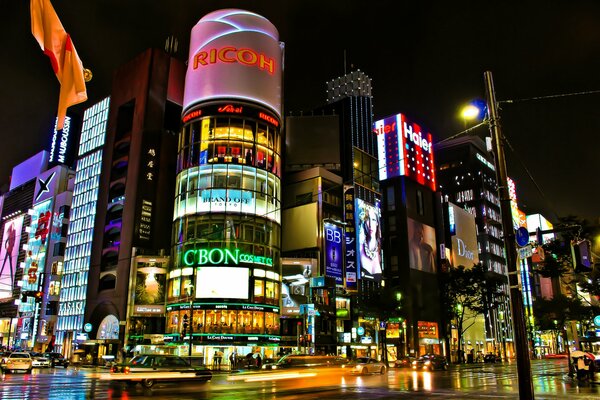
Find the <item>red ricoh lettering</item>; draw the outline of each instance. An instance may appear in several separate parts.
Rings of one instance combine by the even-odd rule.
[[[193,56],[193,70],[210,64],[223,63],[239,63],[247,66],[256,67],[267,72],[272,75],[275,71],[275,60],[262,53],[260,53],[248,48],[240,48],[240,49],[230,46],[226,46],[219,49],[210,49],[206,51],[200,51]]]

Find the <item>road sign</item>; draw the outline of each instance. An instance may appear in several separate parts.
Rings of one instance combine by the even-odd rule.
[[[519,257],[521,260],[526,259],[533,256],[533,250],[531,245],[527,245],[523,247],[521,247],[517,249]]]
[[[516,241],[518,245],[518,246],[522,247],[528,244],[529,244],[529,233],[526,227],[519,227],[516,232]]]
[[[599,327],[600,327],[600,315],[596,315],[594,318],[594,324]]]

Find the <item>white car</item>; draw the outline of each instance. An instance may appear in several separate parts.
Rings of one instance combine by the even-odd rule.
[[[23,352],[12,352],[8,357],[2,367],[5,373],[20,371],[24,371],[25,373],[30,374],[32,370],[32,359],[29,353]]]
[[[50,359],[42,356],[43,355],[31,355],[32,357],[32,367],[45,368],[50,368],[51,364]]]

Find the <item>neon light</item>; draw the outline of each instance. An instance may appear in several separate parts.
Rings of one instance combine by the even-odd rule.
[[[208,265],[231,264],[237,265],[240,263],[249,263],[260,264],[269,266],[273,266],[273,258],[261,256],[243,253],[240,254],[239,248],[234,250],[214,248],[215,249],[191,249],[186,251],[183,255],[182,260],[184,264],[188,266],[199,265]]]
[[[227,63],[237,63],[248,66],[255,66],[260,69],[266,71],[271,75],[273,75],[275,71],[275,60],[267,56],[263,53],[258,53],[250,48],[242,48],[238,49],[230,46],[226,46],[219,49],[210,49],[207,51],[200,51],[193,56],[193,70],[212,64],[216,64],[220,62]]]

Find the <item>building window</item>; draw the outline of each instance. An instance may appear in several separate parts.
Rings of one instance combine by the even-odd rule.
[[[62,242],[57,242],[59,243],[55,243],[53,252],[53,256],[64,256],[65,254],[65,248],[66,244]]]
[[[418,214],[423,216],[425,212],[424,208],[424,204],[423,193],[421,190],[417,190],[416,192],[417,202],[417,212]]]
[[[391,211],[395,210],[395,198],[394,187],[388,187],[387,190],[387,210]]]

